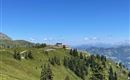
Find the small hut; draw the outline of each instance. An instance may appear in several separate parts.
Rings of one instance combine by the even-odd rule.
[[[56,43],[56,46],[61,47],[64,45],[61,43]]]

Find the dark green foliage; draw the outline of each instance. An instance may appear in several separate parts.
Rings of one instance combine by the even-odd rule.
[[[113,71],[112,67],[110,67],[109,72],[109,80],[114,80]]]
[[[70,54],[72,54],[72,57],[71,58],[65,57],[64,58],[64,65],[71,70],[78,76],[84,80],[85,80],[85,76],[87,76],[88,72],[88,70],[89,66],[92,71],[92,77],[90,77],[90,80],[104,80],[105,79],[104,75],[105,77],[104,70],[105,67],[104,67],[106,64],[106,57],[105,56],[95,55],[97,56],[92,55],[86,58],[84,57],[82,53],[80,53],[80,56],[75,55],[73,54],[77,52],[76,51],[78,50],[70,50]],[[75,52],[73,53],[73,52],[73,51]]]
[[[33,59],[33,56],[31,51],[26,52],[24,53],[20,53],[20,52],[15,50],[13,55],[15,59],[20,60],[21,60],[22,56],[23,57],[26,59]]]
[[[66,49],[66,45],[63,45],[63,49]]]
[[[113,69],[110,65],[109,74],[109,80],[117,80],[117,73],[115,73],[117,72],[113,73]]]
[[[60,63],[60,59],[59,58],[55,56],[56,57],[50,58],[49,57],[49,62],[53,65],[57,64],[58,65],[62,64]]]
[[[17,54],[16,50],[15,49],[14,52],[13,56],[16,60]]]
[[[83,59],[84,57],[82,51],[80,54],[80,59]]]
[[[73,51],[73,55],[74,57],[78,57],[78,53],[77,49],[74,49]]]
[[[114,80],[118,80],[117,77],[117,73],[115,72],[114,76]]]
[[[78,53],[77,49],[73,49],[73,51],[71,48],[70,52],[70,56],[71,55],[75,57],[78,57],[79,56]]]
[[[68,57],[64,57],[64,66],[68,67],[69,65],[68,60],[70,59]]]
[[[128,73],[124,70],[121,72],[124,74]]]
[[[100,56],[98,53],[96,56],[97,59],[102,61],[102,64],[105,68],[106,66],[106,57],[102,55]]]
[[[14,55],[13,55],[16,60],[21,60],[21,56],[19,52],[15,50],[14,53]]]
[[[30,59],[28,57],[28,53],[27,52],[23,55],[25,55],[25,59]]]
[[[124,67],[123,66],[121,62],[119,64],[120,68]]]
[[[102,55],[101,56],[98,54],[97,53],[96,58],[101,60],[102,61],[106,61],[106,56]]]
[[[103,80],[104,80],[103,68],[102,68],[100,64],[96,63],[93,65],[96,65],[91,68],[93,73],[92,77],[90,78],[93,80],[94,77],[96,80],[100,80],[98,79]]]
[[[90,66],[93,73],[91,78],[90,76],[90,80],[104,80],[104,75],[105,77],[103,70],[104,72],[103,68],[104,68],[102,64],[103,64],[101,60],[101,57],[98,55],[95,56],[93,55],[92,54],[88,60]]]
[[[53,80],[53,74],[51,68],[49,64],[47,65],[45,64],[42,68],[40,80]]]
[[[104,61],[102,61],[102,65],[106,68],[106,62]]]
[[[29,59],[33,59],[32,52],[30,50],[28,53],[28,57]]]
[[[72,58],[65,57],[64,60],[64,65],[71,70],[78,76],[82,78],[84,80],[86,75],[88,74],[88,69],[85,63],[85,61],[81,60],[80,57],[75,58],[77,57],[70,57]]]
[[[96,54],[96,58],[99,59],[101,58],[99,54]]]
[[[47,46],[46,43],[42,43],[40,46],[43,48]]]
[[[24,53],[25,57],[25,59],[34,59],[31,51],[27,51],[29,52]]]
[[[71,49],[69,53],[71,55],[73,55],[73,50]]]
[[[130,77],[130,71],[128,74],[128,77]]]
[[[32,47],[37,48],[43,48],[47,46],[46,43],[41,43],[43,44],[38,43],[36,44]]]
[[[101,61],[106,61],[106,57],[102,55],[101,56]]]

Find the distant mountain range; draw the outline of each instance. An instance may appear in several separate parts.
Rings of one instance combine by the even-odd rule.
[[[52,45],[48,45],[44,46],[43,44],[41,45],[42,47],[33,43],[23,40],[14,40],[2,33],[1,32],[0,36],[3,36],[0,39],[0,56],[2,57],[0,61],[0,66],[1,64],[0,71],[0,72],[2,72],[1,78],[5,80],[50,80],[50,78],[50,77],[54,77],[51,79],[56,80],[109,80],[107,79],[113,80],[116,78],[120,79],[121,80],[127,80],[129,71],[121,65],[116,64],[114,61],[107,59],[103,56],[96,56],[90,55],[90,53],[85,53],[87,52],[82,51],[82,53],[77,51],[77,49],[70,50],[66,48],[56,46]],[[129,47],[124,46],[122,46],[118,48],[103,48],[93,47],[81,48],[83,49],[94,54],[100,54],[105,55],[109,58],[115,57],[117,58],[122,60],[120,61],[129,62],[124,58],[128,58],[129,61],[129,56],[128,52],[130,52],[130,51]],[[31,47],[35,45],[37,47]]]
[[[75,46],[72,47],[82,49],[93,47],[97,47],[108,48],[114,47],[125,46],[129,46],[130,45],[130,41],[121,41],[123,42],[111,43],[105,43],[101,42],[93,43],[84,44]]]
[[[97,54],[104,55],[108,58],[110,58],[118,62],[121,62],[125,65],[130,69],[130,48],[129,44],[125,45],[127,44],[121,45],[115,45],[107,44],[103,44],[99,43],[101,44],[94,44],[90,45],[92,44],[86,45],[82,45],[74,47],[72,48],[76,48],[80,50],[84,50],[92,54]],[[28,41],[22,40],[14,40],[5,34],[4,33],[0,33],[0,48],[8,48],[19,47],[23,47],[27,48],[28,47],[32,47],[34,44],[35,46],[35,44]]]
[[[0,33],[0,48],[3,48],[1,47],[6,48],[19,47],[30,47],[34,45],[35,44],[28,41],[22,40],[14,40],[5,34],[4,33]]]
[[[102,47],[96,46],[91,46],[85,45],[87,46],[84,45],[83,46],[79,46],[75,47],[78,48],[80,50],[84,50],[92,54],[96,54],[105,55],[106,57],[111,59],[117,62],[121,62],[130,69],[130,45],[125,45],[111,46],[107,47],[109,46],[105,47],[107,46],[103,47],[102,45]]]

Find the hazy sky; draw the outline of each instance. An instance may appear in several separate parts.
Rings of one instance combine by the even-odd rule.
[[[14,39],[21,39],[30,40],[36,42],[47,42],[49,43],[62,42],[74,45],[75,44],[82,44],[99,42],[112,43],[128,40],[130,36],[129,31],[130,30],[129,25],[129,0],[1,0],[2,4],[1,10],[2,12],[2,32],[3,32],[10,36]]]

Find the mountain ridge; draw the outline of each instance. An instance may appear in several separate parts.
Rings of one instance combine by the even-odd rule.
[[[0,48],[7,48],[20,47],[31,47],[35,44],[34,43],[24,40],[14,40],[7,35],[3,33],[0,33]]]
[[[120,45],[118,46],[109,47],[105,48],[107,47],[100,47],[94,46],[90,47],[92,46],[87,47],[89,46],[85,47],[87,46],[76,47],[80,50],[83,50],[88,52],[92,54],[95,54],[104,55],[113,60],[117,62],[121,62],[122,63],[129,68],[127,69],[130,69],[130,63],[129,65],[130,59],[129,60],[130,54],[130,45]]]
[[[5,34],[1,32],[0,33],[0,40],[12,40],[12,38],[11,38]]]
[[[2,80],[109,80],[127,80],[128,76],[128,72],[129,73],[127,69],[121,65],[117,64],[113,61],[108,59],[104,56],[96,55],[91,55],[91,54],[87,52],[79,51],[76,49],[67,49],[66,46],[62,47],[64,46],[50,45],[43,45],[39,47],[39,45],[35,45],[35,46],[31,43],[27,41],[23,40],[1,40],[0,43],[0,45],[4,46],[4,47],[0,49],[0,55],[2,59],[0,61],[0,66],[1,64],[0,71],[2,74],[0,72],[0,77],[2,77]],[[46,66],[47,63],[49,68],[49,73],[48,72],[48,68],[44,67]],[[53,79],[48,79],[48,74],[49,74],[49,78],[52,77]],[[119,78],[117,79],[112,79],[114,78]],[[115,74],[110,74],[113,73]],[[110,77],[111,79],[108,78]]]

